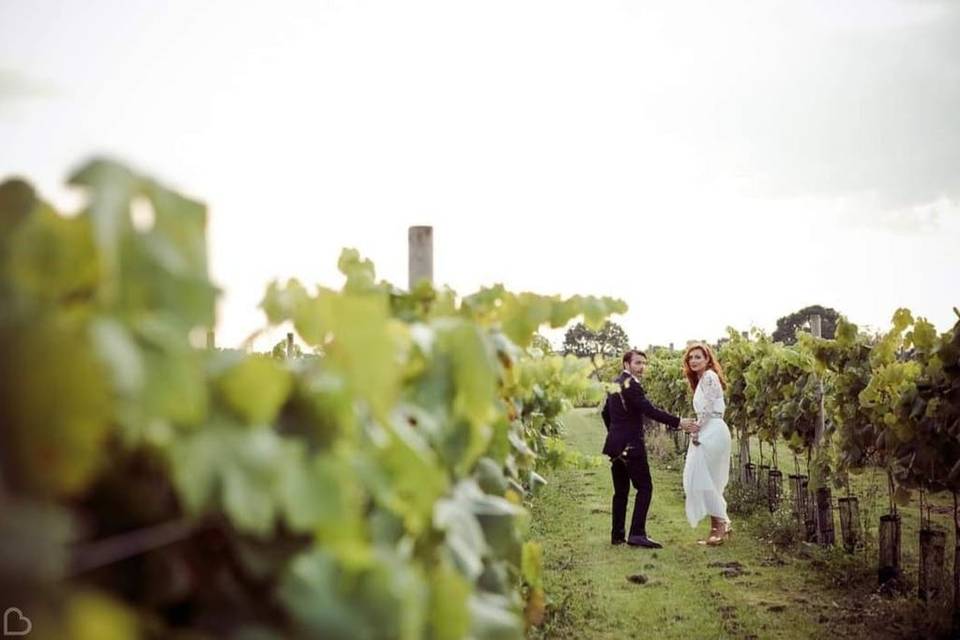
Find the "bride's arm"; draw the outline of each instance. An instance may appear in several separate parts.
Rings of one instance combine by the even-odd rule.
[[[711,413],[722,413],[724,396],[722,386],[718,376],[713,370],[707,370],[700,382],[703,392],[703,396],[705,403],[704,411]]]

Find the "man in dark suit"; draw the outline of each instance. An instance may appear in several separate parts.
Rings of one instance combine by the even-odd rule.
[[[647,515],[652,494],[652,483],[644,441],[643,415],[667,425],[671,429],[682,429],[689,433],[695,433],[700,429],[693,419],[674,416],[653,406],[646,397],[639,381],[643,374],[646,364],[646,354],[637,350],[630,350],[624,354],[622,361],[624,369],[615,381],[620,387],[618,392],[608,394],[601,416],[608,431],[602,452],[611,458],[611,467],[614,489],[612,505],[612,521],[611,542],[616,545],[625,542],[632,547],[661,548],[661,544],[648,537],[645,528]],[[637,489],[629,536],[625,536],[624,527],[630,482]]]

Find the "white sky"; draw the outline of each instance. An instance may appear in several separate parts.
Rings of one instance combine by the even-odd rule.
[[[256,306],[269,279],[282,276],[339,287],[336,260],[341,246],[355,247],[377,264],[378,275],[401,285],[406,283],[406,228],[414,223],[435,225],[435,278],[464,294],[499,281],[516,290],[622,296],[632,309],[621,321],[636,345],[720,337],[725,326],[774,328],[776,318],[810,304],[832,305],[855,322],[885,328],[895,308],[906,305],[946,330],[960,294],[960,3],[917,0],[754,2],[509,1],[455,2],[204,2],[0,0],[0,176],[24,175],[62,207],[75,202],[61,186],[70,169],[94,154],[110,154],[209,204],[212,275],[226,291],[219,308],[218,345],[232,347],[264,322]],[[272,335],[255,346],[270,348]]]

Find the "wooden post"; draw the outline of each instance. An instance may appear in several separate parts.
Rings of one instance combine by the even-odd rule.
[[[742,431],[738,436],[740,475],[740,479],[741,483],[745,484],[753,478],[751,465],[753,464],[750,460],[749,437]]]
[[[812,335],[817,338],[822,338],[822,317],[818,314],[811,314],[808,319],[810,326]]]
[[[853,553],[859,543],[860,535],[859,505],[856,497],[849,496],[838,499],[842,537],[845,550],[849,553]]]
[[[819,389],[819,409],[817,421],[815,425],[815,429],[814,446],[819,446],[823,435],[825,421],[824,398],[823,382],[819,379],[818,383]],[[812,314],[809,318],[809,322],[812,335],[817,338],[822,338],[822,322],[820,314]]]
[[[817,507],[815,494],[810,491],[809,486],[809,478],[804,477],[801,483],[805,502],[804,523],[804,539],[808,542],[816,542],[817,538]]]
[[[408,287],[411,292],[419,282],[423,280],[433,283],[433,226],[411,226],[408,230]]]
[[[757,475],[756,479],[758,488],[761,488],[767,486],[770,469],[769,465],[762,464],[757,467]]]
[[[294,348],[293,333],[288,331],[286,342],[286,358],[291,360],[294,356]]]
[[[901,542],[901,520],[899,514],[887,514],[880,517],[879,542],[879,560],[878,577],[881,585],[892,579],[898,578],[900,574]]]
[[[768,476],[768,504],[771,514],[779,508],[782,492],[782,473],[777,469],[770,469]]]
[[[789,474],[789,481],[792,496],[791,505],[793,514],[796,516],[799,530],[804,532],[804,515],[806,511],[806,497],[804,491],[806,480],[806,476],[799,474]]]
[[[822,487],[816,490],[816,518],[817,536],[818,542],[822,545],[833,545],[835,542],[835,534],[832,503],[832,494],[829,487]]]
[[[213,330],[208,330],[206,336],[206,347],[208,350],[212,350],[216,348],[215,333]]]
[[[952,490],[954,513],[954,545],[953,592],[953,631],[956,633],[960,632],[960,504],[958,504],[958,491]]]
[[[918,584],[918,597],[925,601],[938,598],[944,590],[944,573],[946,538],[945,532],[931,529],[920,529],[920,554]]]

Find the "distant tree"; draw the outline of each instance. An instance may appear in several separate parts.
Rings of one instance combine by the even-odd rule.
[[[608,320],[599,331],[593,332],[582,323],[578,323],[566,331],[563,347],[564,354],[570,354],[580,357],[589,358],[594,365],[596,376],[600,378],[600,368],[603,360],[622,356],[624,352],[630,348],[628,336],[623,328],[616,323]]]
[[[794,344],[796,331],[807,323],[810,315],[817,314],[821,315],[821,333],[823,338],[834,339],[837,321],[841,315],[836,310],[818,305],[811,305],[777,320],[777,328],[772,335],[773,341],[789,345]]]
[[[611,357],[622,353],[629,349],[629,341],[626,333],[620,325],[608,320],[599,331],[593,332],[582,323],[578,323],[566,331],[563,346],[564,354],[570,354],[580,357],[586,357],[591,358],[595,356]]]
[[[282,359],[286,359],[287,351],[287,340],[285,339],[278,342],[272,349],[270,354],[273,358]],[[297,358],[303,357],[302,347],[294,342],[292,350],[292,357]]]
[[[554,351],[553,347],[547,338],[538,333],[532,339],[531,347],[536,348],[542,351],[544,355],[552,355]]]

